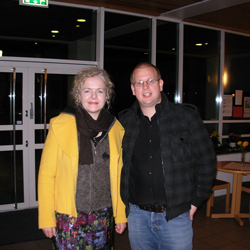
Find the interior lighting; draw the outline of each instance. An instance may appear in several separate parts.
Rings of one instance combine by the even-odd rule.
[[[55,37],[55,35],[52,35],[52,37]]]
[[[35,45],[38,45],[37,41],[36,43],[35,41]]]
[[[228,76],[227,72],[224,72],[223,77],[223,85],[226,86],[228,82]]]
[[[175,51],[175,48],[172,48],[172,51]]]
[[[59,32],[58,30],[51,30],[51,33],[56,34],[60,33]]]
[[[77,19],[77,22],[86,22],[86,19]]]
[[[216,97],[216,101],[217,103],[221,103],[222,101],[222,97]]]
[[[180,103],[180,96],[175,96],[175,101],[176,103]]]
[[[206,45],[208,45],[208,43],[203,44]]]
[[[232,94],[232,97],[235,97],[235,94]]]
[[[197,43],[194,45],[198,46],[202,46],[202,43]]]
[[[1,49],[0,51],[0,57],[4,56],[3,55],[3,51]]]
[[[81,27],[79,26],[81,25],[76,25],[77,28]]]

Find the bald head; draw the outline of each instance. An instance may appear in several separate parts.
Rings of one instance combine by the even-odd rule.
[[[131,84],[134,84],[134,74],[135,70],[145,68],[154,68],[156,72],[157,76],[157,79],[161,79],[161,74],[158,68],[154,65],[150,63],[146,62],[142,62],[137,65],[136,66],[133,70],[130,76],[130,80]]]

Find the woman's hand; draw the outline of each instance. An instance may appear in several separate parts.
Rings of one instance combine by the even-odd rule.
[[[118,223],[115,225],[115,229],[118,234],[122,234],[124,231],[126,227],[126,223]]]
[[[52,238],[54,236],[56,236],[56,228],[54,227],[50,227],[52,228],[44,228],[42,229],[44,233],[47,237]]]

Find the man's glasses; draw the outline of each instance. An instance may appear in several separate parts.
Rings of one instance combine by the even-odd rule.
[[[147,83],[147,85],[152,85],[156,82],[160,80],[161,79],[151,79],[151,78],[147,80],[146,81],[141,80],[137,82],[136,82],[132,85],[135,85],[137,87],[143,86],[145,81]]]

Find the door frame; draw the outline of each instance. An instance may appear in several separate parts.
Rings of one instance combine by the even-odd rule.
[[[23,140],[21,145],[16,145],[16,150],[23,150],[23,178],[24,198],[24,202],[18,203],[17,208],[12,204],[0,205],[0,211],[9,211],[17,209],[24,209],[38,206],[38,202],[36,200],[36,191],[35,168],[35,149],[42,149],[44,145],[43,143],[37,144],[35,143],[34,136],[35,129],[45,128],[43,124],[35,124],[34,119],[30,119],[30,103],[35,103],[34,96],[34,81],[36,73],[42,73],[44,69],[47,69],[48,74],[57,74],[76,75],[82,68],[97,66],[97,62],[64,60],[27,58],[14,58],[0,57],[0,72],[11,72],[14,67],[17,73],[22,73],[23,77],[22,81],[23,87],[23,91],[22,95],[23,105],[22,109],[23,119],[22,125],[16,125],[17,130],[23,130]],[[9,131],[13,129],[13,125],[0,125],[0,131]],[[0,146],[0,151],[10,151],[13,149],[13,145],[8,145],[4,146]],[[48,128],[49,121],[46,121],[46,127]],[[28,147],[25,146],[27,140],[28,142]],[[25,116],[26,112],[29,113],[27,117]]]

